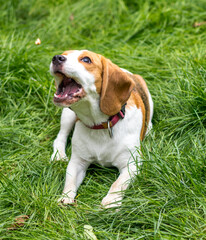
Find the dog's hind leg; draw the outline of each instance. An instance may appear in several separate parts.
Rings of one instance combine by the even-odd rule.
[[[103,199],[101,203],[101,204],[104,208],[108,208],[117,207],[121,206],[124,193],[125,189],[126,190],[130,183],[132,179],[137,173],[136,167],[135,163],[131,163],[130,166],[126,166],[120,170],[120,174],[118,178],[112,185],[110,188],[109,192],[107,194]]]
[[[58,134],[56,139],[54,140],[53,147],[53,153],[51,157],[51,161],[56,160],[67,159],[66,153],[65,152],[67,139],[69,134],[73,127],[75,123],[76,119],[76,115],[73,111],[68,108],[64,108],[62,112],[61,119],[61,123],[60,130]]]

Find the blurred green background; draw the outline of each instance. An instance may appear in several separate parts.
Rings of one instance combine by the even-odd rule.
[[[205,146],[206,140],[206,24],[206,7],[205,0],[138,0],[80,0],[74,1],[58,0],[4,1],[0,0],[0,156],[0,239],[89,239],[85,234],[83,225],[92,225],[95,236],[100,239],[206,239],[206,186],[205,182],[206,170]],[[152,131],[142,144],[143,162],[141,172],[126,192],[122,207],[118,212],[110,210],[101,210],[100,205],[101,199],[105,196],[111,184],[118,175],[116,169],[93,166],[88,170],[85,180],[78,191],[77,206],[70,206],[63,208],[57,205],[57,200],[62,192],[67,162],[49,162],[52,151],[52,144],[58,131],[61,110],[53,105],[52,100],[55,89],[54,81],[49,72],[49,65],[53,56],[69,49],[87,49],[102,54],[121,67],[143,76],[147,83],[153,98],[155,109],[153,121],[154,127]],[[7,230],[15,221],[16,216],[27,214],[30,218],[19,229]],[[41,45],[34,45],[37,38],[41,39]],[[67,152],[70,157],[71,149],[69,140]]]

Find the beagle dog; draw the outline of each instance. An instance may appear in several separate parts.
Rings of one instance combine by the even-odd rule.
[[[57,91],[54,95],[54,104],[58,106],[64,107],[61,116],[61,127],[53,146],[52,160],[67,159],[65,152],[67,137],[75,124],[72,140],[72,154],[66,172],[66,179],[63,194],[60,200],[63,204],[73,204],[77,191],[85,176],[87,169],[91,163],[97,163],[105,167],[113,166],[119,169],[120,175],[110,188],[108,193],[103,199],[101,203],[105,208],[116,207],[120,206],[123,198],[123,192],[128,186],[133,177],[137,174],[138,165],[141,163],[140,156],[140,143],[144,138],[146,134],[152,127],[153,104],[152,99],[146,84],[142,77],[119,67],[103,56],[87,50],[70,50],[53,57],[50,67],[50,72],[54,76]]]

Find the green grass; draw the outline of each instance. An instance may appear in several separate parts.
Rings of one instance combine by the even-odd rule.
[[[206,128],[206,25],[194,28],[193,23],[206,21],[206,5],[204,0],[161,0],[157,1],[149,0],[97,0],[93,1],[35,0],[9,0],[0,2],[0,156],[1,160],[0,165],[0,239],[86,239],[84,232],[84,225],[91,225],[98,239],[206,239]],[[49,163],[52,152],[52,143],[58,131],[61,110],[53,105],[54,82],[49,73],[49,66],[52,56],[69,49],[87,49],[104,55],[120,66],[143,76],[147,82],[153,98],[155,109],[153,121],[154,127],[151,133],[142,144],[143,158],[143,165],[140,173],[127,191],[120,211],[100,210],[100,203],[114,180],[118,175],[116,169],[93,166],[88,170],[85,180],[78,192],[78,205],[63,208],[57,205],[57,200],[62,191],[67,163],[63,162]],[[24,214],[31,216],[22,228],[8,231],[7,229],[14,221],[15,217]],[[38,46],[33,43],[39,37],[43,43]],[[68,156],[71,149],[69,141]]]

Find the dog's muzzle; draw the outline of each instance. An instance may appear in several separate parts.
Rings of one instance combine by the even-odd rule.
[[[65,57],[62,55],[55,55],[52,59],[52,63],[55,65],[60,65],[64,62],[66,61],[66,57]]]

